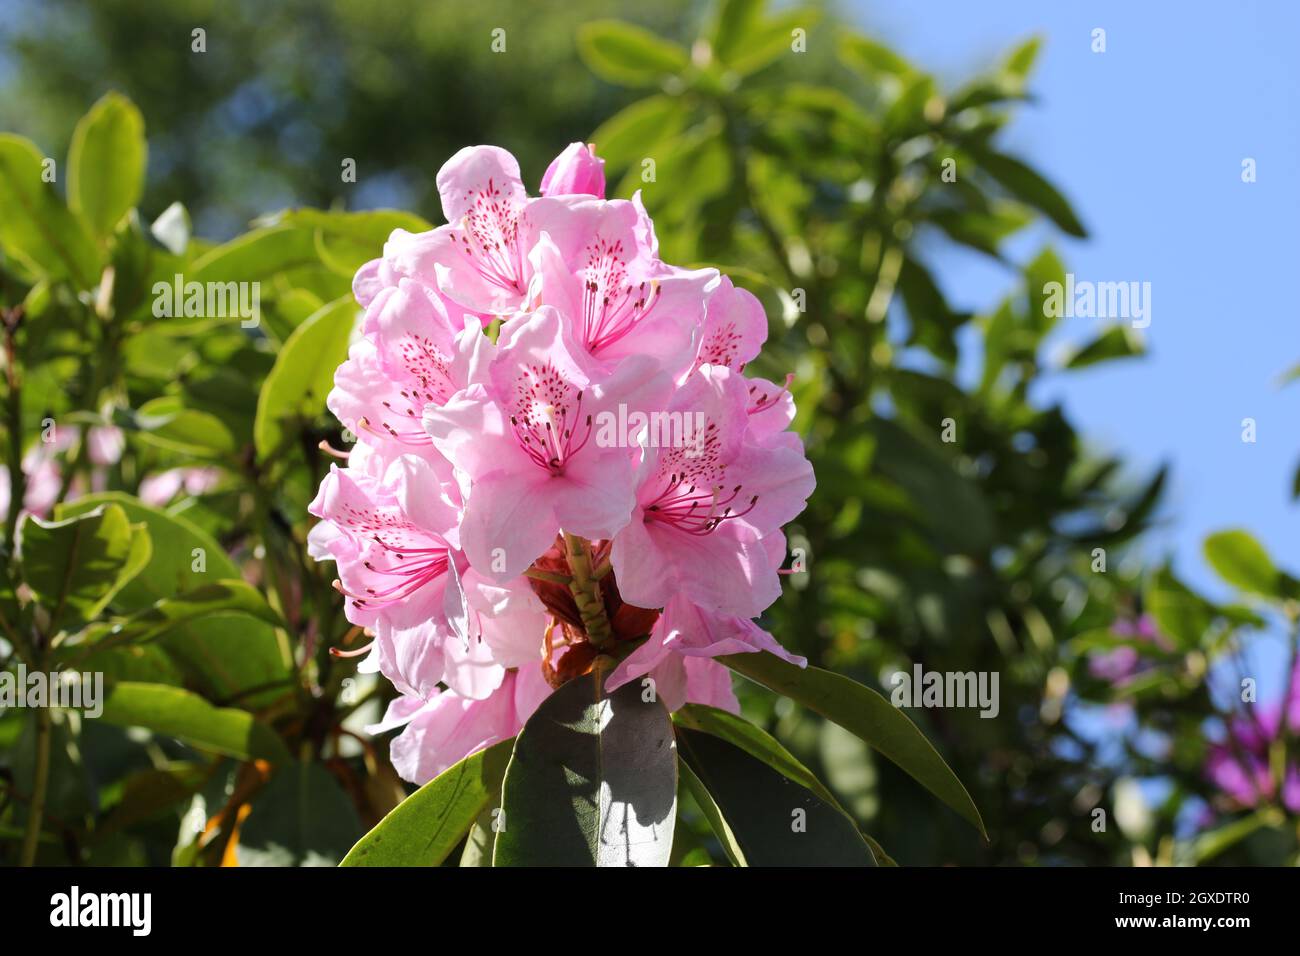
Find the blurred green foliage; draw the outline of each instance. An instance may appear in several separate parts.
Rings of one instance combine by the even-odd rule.
[[[1093,454],[1061,408],[1033,400],[1041,376],[1140,353],[1131,332],[1115,326],[1058,366],[1045,360],[1044,286],[1067,271],[1050,245],[1020,264],[1007,257],[1006,240],[1039,222],[1083,237],[1083,220],[1043,174],[1003,150],[1001,133],[1027,99],[1039,41],[1029,38],[955,90],[820,8],[769,9],[751,0],[629,8],[624,20],[607,19],[609,5],[581,2],[543,10],[511,3],[82,3],[54,0],[21,17],[9,44],[0,126],[28,137],[0,136],[0,291],[8,384],[4,416],[11,498],[5,543],[12,559],[19,501],[53,476],[53,525],[23,520],[54,568],[68,535],[91,535],[103,557],[49,620],[40,563],[8,567],[0,588],[9,666],[39,660],[104,670],[113,684],[103,721],[62,710],[0,712],[0,861],[18,860],[36,780],[46,776],[45,824],[31,852],[47,863],[333,862],[406,793],[377,745],[358,732],[385,692],[327,652],[353,639],[329,578],[306,554],[307,504],[329,462],[318,443],[343,441],[323,399],[355,315],[349,277],[395,227],[428,228],[419,215],[361,208],[392,205],[438,221],[434,172],[461,145],[491,141],[514,151],[532,183],[563,144],[585,136],[606,159],[612,194],[643,193],[667,261],[718,266],[765,301],[771,340],[754,372],[792,385],[819,488],[789,536],[798,567],[763,623],[791,648],[888,694],[896,670],[997,672],[1001,712],[913,709],[912,715],[970,790],[990,833],[988,842],[851,734],[792,703],[745,684],[742,702],[902,864],[1292,861],[1297,851],[1295,822],[1272,796],[1245,807],[1220,794],[1204,775],[1207,741],[1241,705],[1212,692],[1210,675],[1272,618],[1295,625],[1300,589],[1245,537],[1212,539],[1213,562],[1244,599],[1221,606],[1192,593],[1166,568],[1131,567],[1124,551],[1156,518],[1166,471],[1133,479],[1119,459]],[[150,289],[180,273],[190,280],[262,282],[262,323],[155,316]],[[1004,265],[1007,295],[972,315],[950,305],[934,251],[951,243]],[[693,799],[684,794],[678,861],[725,860]],[[1143,661],[1133,681],[1099,678],[1094,660],[1125,646]],[[142,485],[181,468],[185,481],[159,505],[141,504]],[[109,425],[126,434],[119,459],[96,462],[91,439]],[[1148,615],[1164,641],[1137,643],[1121,626]],[[62,156],[58,184],[41,186],[42,160]],[[206,28],[207,54],[190,53],[193,28]],[[358,183],[339,180],[342,159],[356,159]],[[506,29],[506,53],[491,52],[494,28]],[[317,810],[298,820],[299,789]],[[70,439],[44,445],[48,422]]]

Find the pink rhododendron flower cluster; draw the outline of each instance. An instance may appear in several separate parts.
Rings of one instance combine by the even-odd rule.
[[[552,688],[589,669],[600,654],[620,661],[605,682],[610,689],[647,676],[670,710],[692,701],[736,710],[728,672],[715,656],[765,650],[799,663],[753,621],[776,599],[786,546],[781,527],[801,512],[815,482],[799,438],[787,429],[795,411],[786,387],[742,374],[765,340],[768,325],[760,302],[713,269],[687,270],[661,261],[653,225],[640,200],[605,200],[603,164],[585,144],[573,144],[550,165],[537,198],[527,196],[515,158],[497,147],[460,150],[439,172],[437,182],[448,224],[418,235],[396,229],[379,258],[360,268],[353,289],[365,313],[360,337],[336,375],[328,406],[357,438],[344,467],[333,467],[313,504],[312,554],[336,562],[348,619],[374,637],[361,668],[383,673],[401,693],[375,731],[403,726],[390,751],[400,774],[421,783],[477,749],[514,735]]]

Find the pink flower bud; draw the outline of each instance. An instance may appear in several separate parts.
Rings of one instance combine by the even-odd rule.
[[[543,196],[576,195],[583,194],[605,199],[604,160],[595,156],[594,147],[581,143],[572,143],[551,163],[541,182],[541,192]]]

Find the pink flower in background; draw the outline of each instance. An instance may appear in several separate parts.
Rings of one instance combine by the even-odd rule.
[[[186,494],[197,496],[212,490],[219,484],[221,476],[219,469],[209,467],[187,468],[172,469],[145,477],[140,483],[139,496],[144,503],[156,507],[166,506],[182,489]]]
[[[1150,660],[1145,658],[1137,648],[1125,645],[1108,651],[1090,654],[1088,660],[1088,670],[1092,676],[1121,687],[1152,666]],[[1148,615],[1143,615],[1135,619],[1117,621],[1111,628],[1112,634],[1152,645],[1166,652],[1173,649],[1167,638],[1158,632],[1153,618]]]
[[[782,526],[800,513],[815,484],[799,438],[787,430],[795,410],[787,386],[743,376],[767,337],[767,318],[758,299],[712,269],[686,270],[660,261],[654,227],[639,199],[606,201],[603,163],[586,144],[572,144],[547,168],[539,198],[528,198],[513,156],[493,146],[461,149],[436,178],[448,224],[419,235],[395,230],[379,258],[358,270],[353,289],[366,314],[359,337],[336,375],[328,406],[357,437],[344,466],[332,468],[310,510],[321,519],[309,535],[312,556],[336,562],[347,617],[372,637],[362,668],[383,673],[401,693],[373,732],[402,728],[390,747],[395,765],[405,778],[422,783],[472,752],[514,735],[552,688],[589,670],[602,654],[622,658],[606,686],[649,679],[669,710],[691,701],[737,710],[723,655],[767,651],[803,666],[753,620],[781,594],[778,570],[786,557]],[[484,329],[500,319],[495,341]]]
[[[1298,661],[1288,681],[1287,696],[1270,706],[1247,704],[1242,706],[1256,709],[1225,719],[1223,737],[1209,746],[1205,767],[1207,776],[1234,808],[1251,808],[1277,800],[1292,813],[1300,813],[1300,762],[1293,760],[1285,766],[1279,780],[1273,765],[1273,751],[1276,744],[1289,737],[1293,740],[1300,736],[1300,661]]]

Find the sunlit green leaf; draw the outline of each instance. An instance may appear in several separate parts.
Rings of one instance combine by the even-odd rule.
[[[133,103],[119,93],[111,92],[100,99],[78,123],[72,137],[68,159],[68,196],[70,208],[81,216],[95,235],[102,238],[110,234],[126,212],[138,204],[143,191],[147,153],[143,118]]]

